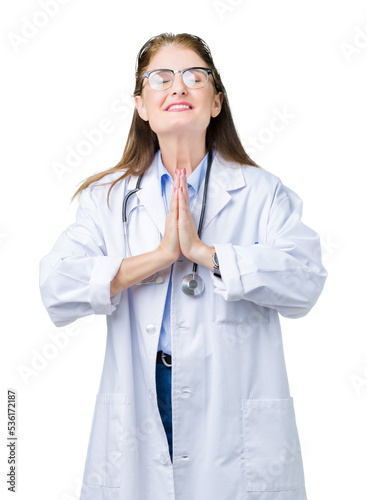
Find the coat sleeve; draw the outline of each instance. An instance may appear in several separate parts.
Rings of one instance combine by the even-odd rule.
[[[60,235],[50,253],[41,259],[39,279],[41,298],[53,323],[58,327],[66,325],[81,317],[93,314],[101,314],[110,315],[116,309],[121,297],[119,293],[110,299],[110,282],[116,274],[122,262],[122,256],[116,255],[107,255],[99,213],[93,195],[93,188],[89,187],[81,192],[75,223],[71,225]]]
[[[268,215],[265,241],[247,246],[240,246],[229,243],[223,244],[214,244],[219,261],[222,279],[216,278],[213,274],[214,292],[222,296],[225,300],[232,301],[244,299],[265,307],[273,308],[283,316],[291,318],[297,318],[306,315],[315,304],[323,288],[328,273],[322,265],[320,241],[318,234],[304,224],[301,220],[303,203],[299,196],[279,181],[276,187]]]

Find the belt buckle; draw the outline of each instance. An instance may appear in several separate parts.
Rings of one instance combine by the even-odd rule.
[[[168,364],[165,360],[166,352],[165,354],[162,350],[161,353],[161,357],[163,364],[167,367],[172,367],[172,364]]]

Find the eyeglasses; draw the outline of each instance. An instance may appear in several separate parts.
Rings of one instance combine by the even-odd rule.
[[[209,74],[212,74],[215,87],[217,88],[214,78],[214,74],[211,69],[202,67],[190,67],[182,70],[158,69],[149,71],[144,73],[143,76],[139,93],[141,93],[143,84],[144,78],[148,79],[151,88],[155,90],[167,90],[173,85],[174,79],[176,73],[181,73],[185,85],[190,88],[195,89],[203,88],[208,83]]]

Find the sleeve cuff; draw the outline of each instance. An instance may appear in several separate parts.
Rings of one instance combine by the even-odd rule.
[[[122,257],[98,256],[90,278],[90,304],[95,314],[103,314],[110,315],[117,307],[121,299],[121,293],[116,294],[111,299],[110,294],[110,283],[117,273],[120,267],[122,261]]]
[[[221,280],[212,273],[212,279],[214,286],[214,292],[222,296],[225,300],[232,301],[241,300],[243,293],[243,289],[235,252],[231,243],[226,244],[213,244],[218,257],[221,276]]]

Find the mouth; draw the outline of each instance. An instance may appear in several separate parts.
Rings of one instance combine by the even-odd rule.
[[[190,105],[185,103],[176,103],[178,104],[173,104],[168,106],[165,110],[165,111],[176,112],[180,112],[190,110],[194,108]]]

